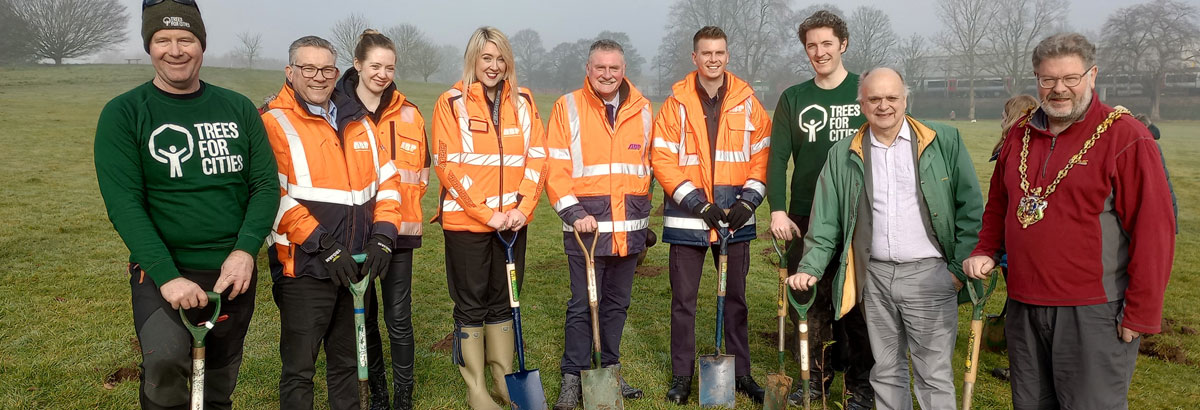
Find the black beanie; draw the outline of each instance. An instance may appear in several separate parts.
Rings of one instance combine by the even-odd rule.
[[[152,36],[156,31],[166,29],[180,29],[192,32],[198,39],[203,49],[206,49],[206,32],[198,6],[181,4],[173,0],[165,0],[160,3],[145,8],[142,12],[142,35],[146,51],[149,52],[149,47]]]

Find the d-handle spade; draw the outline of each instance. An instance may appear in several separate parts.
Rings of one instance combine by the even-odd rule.
[[[593,233],[590,248],[586,247],[579,233],[575,230],[574,235],[585,258],[588,299],[590,312],[592,331],[592,344],[593,352],[591,369],[581,371],[581,380],[583,400],[583,409],[588,410],[620,410],[624,408],[617,374],[612,367],[608,368],[603,367],[601,360],[601,348],[598,313],[598,292],[595,274],[595,249],[600,233]]]
[[[513,250],[519,232],[514,232],[511,240],[506,239],[501,232],[495,232],[504,244],[506,252],[506,270],[508,278],[508,294],[513,316],[515,348],[518,356],[519,372],[504,375],[513,409],[528,410],[545,410],[547,406],[540,373],[537,369],[527,370],[526,366],[519,298],[520,289],[518,289],[517,272]]]
[[[192,347],[192,377],[190,410],[203,410],[205,379],[205,337],[220,319],[221,299],[219,294],[209,291],[206,295],[210,304],[214,304],[213,314],[210,319],[197,325],[193,325],[187,317],[183,308],[179,309],[181,321],[193,337]]]
[[[809,399],[811,391],[810,382],[810,354],[807,316],[807,312],[814,302],[817,291],[815,287],[809,289],[810,295],[805,303],[801,304],[794,297],[790,291],[786,292],[789,303],[797,313],[798,321],[797,325],[798,329],[798,336],[800,340],[801,370],[802,400],[804,409],[808,410],[810,407]]]
[[[734,356],[721,353],[724,327],[724,308],[726,289],[728,256],[727,251],[728,240],[732,237],[733,232],[722,233],[718,230],[720,254],[718,260],[718,281],[717,304],[715,335],[715,347],[713,355],[702,355],[698,357],[699,377],[699,402],[702,407],[722,407],[733,408],[735,404],[735,360]]]
[[[763,410],[785,410],[788,404],[788,395],[793,379],[786,374],[785,361],[785,320],[787,313],[787,306],[784,293],[788,292],[785,283],[787,275],[787,263],[785,251],[780,247],[776,238],[772,235],[772,245],[778,258],[777,266],[779,275],[777,294],[778,344],[778,353],[779,369],[778,373],[767,375],[766,393],[763,403]]]
[[[373,275],[369,271],[361,280],[348,286],[349,290],[352,295],[354,310],[356,351],[357,355],[357,373],[359,384],[359,404],[361,410],[369,409],[370,399],[368,376],[368,365],[365,324],[365,308],[364,295]],[[362,264],[366,258],[366,254],[356,254],[352,256],[356,263]]]
[[[967,282],[968,293],[972,302],[972,310],[969,348],[965,364],[966,368],[964,377],[962,410],[969,410],[972,404],[973,390],[979,367],[979,355],[983,324],[983,311],[988,299],[997,286],[997,279],[1001,274],[998,268],[989,276],[981,295],[974,285],[974,279]]]

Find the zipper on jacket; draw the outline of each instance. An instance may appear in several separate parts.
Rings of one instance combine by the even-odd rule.
[[[500,170],[499,174],[498,195],[498,202],[497,212],[503,212],[504,186],[504,164],[505,160],[504,156],[502,128],[500,121],[501,105],[501,101],[503,84],[499,84],[494,94],[491,117],[497,138],[499,157],[499,166]],[[484,95],[486,100],[486,89]]]
[[[1055,148],[1057,137],[1057,135],[1052,136],[1051,145],[1049,151],[1046,156],[1044,163],[1041,170],[1041,176],[1038,182],[1040,183],[1042,178],[1043,180],[1046,176],[1046,169],[1048,166],[1049,160]]]

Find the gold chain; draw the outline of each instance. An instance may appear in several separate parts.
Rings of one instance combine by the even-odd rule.
[[[1045,200],[1055,191],[1057,186],[1061,181],[1077,163],[1081,162],[1083,157],[1113,122],[1123,114],[1131,114],[1127,109],[1118,106],[1102,123],[1098,125],[1094,134],[1085,143],[1080,151],[1071,157],[1067,164],[1057,174],[1056,178],[1047,186],[1044,194],[1040,193],[1041,188],[1035,188],[1034,194]],[[1029,182],[1027,176],[1027,160],[1029,148],[1030,130],[1028,123],[1032,115],[1027,115],[1022,125],[1025,131],[1022,141],[1022,149],[1020,158],[1019,169],[1021,180],[1020,186],[1024,194],[1029,196]]]

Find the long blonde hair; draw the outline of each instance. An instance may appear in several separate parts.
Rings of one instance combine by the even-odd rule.
[[[994,156],[1001,148],[1009,131],[1024,114],[1039,106],[1039,101],[1035,97],[1025,94],[1021,94],[1010,98],[1004,105],[1004,117],[1001,124],[1002,130],[1000,138],[992,150]]]
[[[519,87],[516,72],[517,68],[512,48],[506,36],[499,29],[488,26],[484,26],[475,30],[468,41],[464,56],[463,72],[461,80],[464,86],[464,91],[469,88],[472,83],[478,81],[475,75],[478,59],[487,43],[491,43],[495,45],[500,53],[500,57],[506,64],[506,69],[503,80],[511,87],[514,106],[516,106]]]

